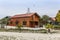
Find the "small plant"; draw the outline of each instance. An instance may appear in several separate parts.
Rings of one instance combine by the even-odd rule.
[[[55,27],[51,24],[47,24],[46,27],[47,30],[50,34],[51,30],[52,29]]]
[[[24,27],[20,24],[18,24],[17,27],[19,29],[21,29],[21,27]]]
[[[21,31],[21,27],[24,27],[20,24],[17,25],[18,31],[22,32]]]

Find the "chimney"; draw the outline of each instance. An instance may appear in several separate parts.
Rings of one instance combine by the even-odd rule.
[[[30,8],[28,8],[27,11],[27,13],[30,13]]]

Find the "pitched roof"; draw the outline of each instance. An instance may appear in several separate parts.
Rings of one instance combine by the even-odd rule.
[[[51,18],[53,17],[49,18],[54,21],[56,20],[55,17]]]
[[[25,14],[20,14],[12,16],[11,18],[22,17],[29,17],[37,13],[27,13]]]

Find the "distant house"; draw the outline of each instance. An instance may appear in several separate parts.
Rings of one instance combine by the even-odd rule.
[[[56,19],[54,18],[56,17],[52,17],[49,19],[50,23],[55,24]]]
[[[23,26],[24,27],[39,27],[39,22],[40,16],[36,13],[28,13],[24,14],[21,14],[15,15],[10,18],[8,26],[9,25],[10,26],[14,26],[18,25],[18,24]]]
[[[55,21],[56,20],[54,16],[53,18],[50,19],[53,21]]]

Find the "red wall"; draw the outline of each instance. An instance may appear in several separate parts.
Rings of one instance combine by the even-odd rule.
[[[18,23],[22,25],[23,20],[24,21],[28,21],[27,22],[26,26],[29,27],[30,27],[29,21],[38,21],[39,23],[39,17],[35,14],[30,17],[26,17],[16,18],[11,18],[11,20],[10,19],[9,21],[9,25],[12,26],[16,26],[15,21],[16,23],[16,20],[20,22]],[[12,20],[12,24],[10,24],[10,23]]]

